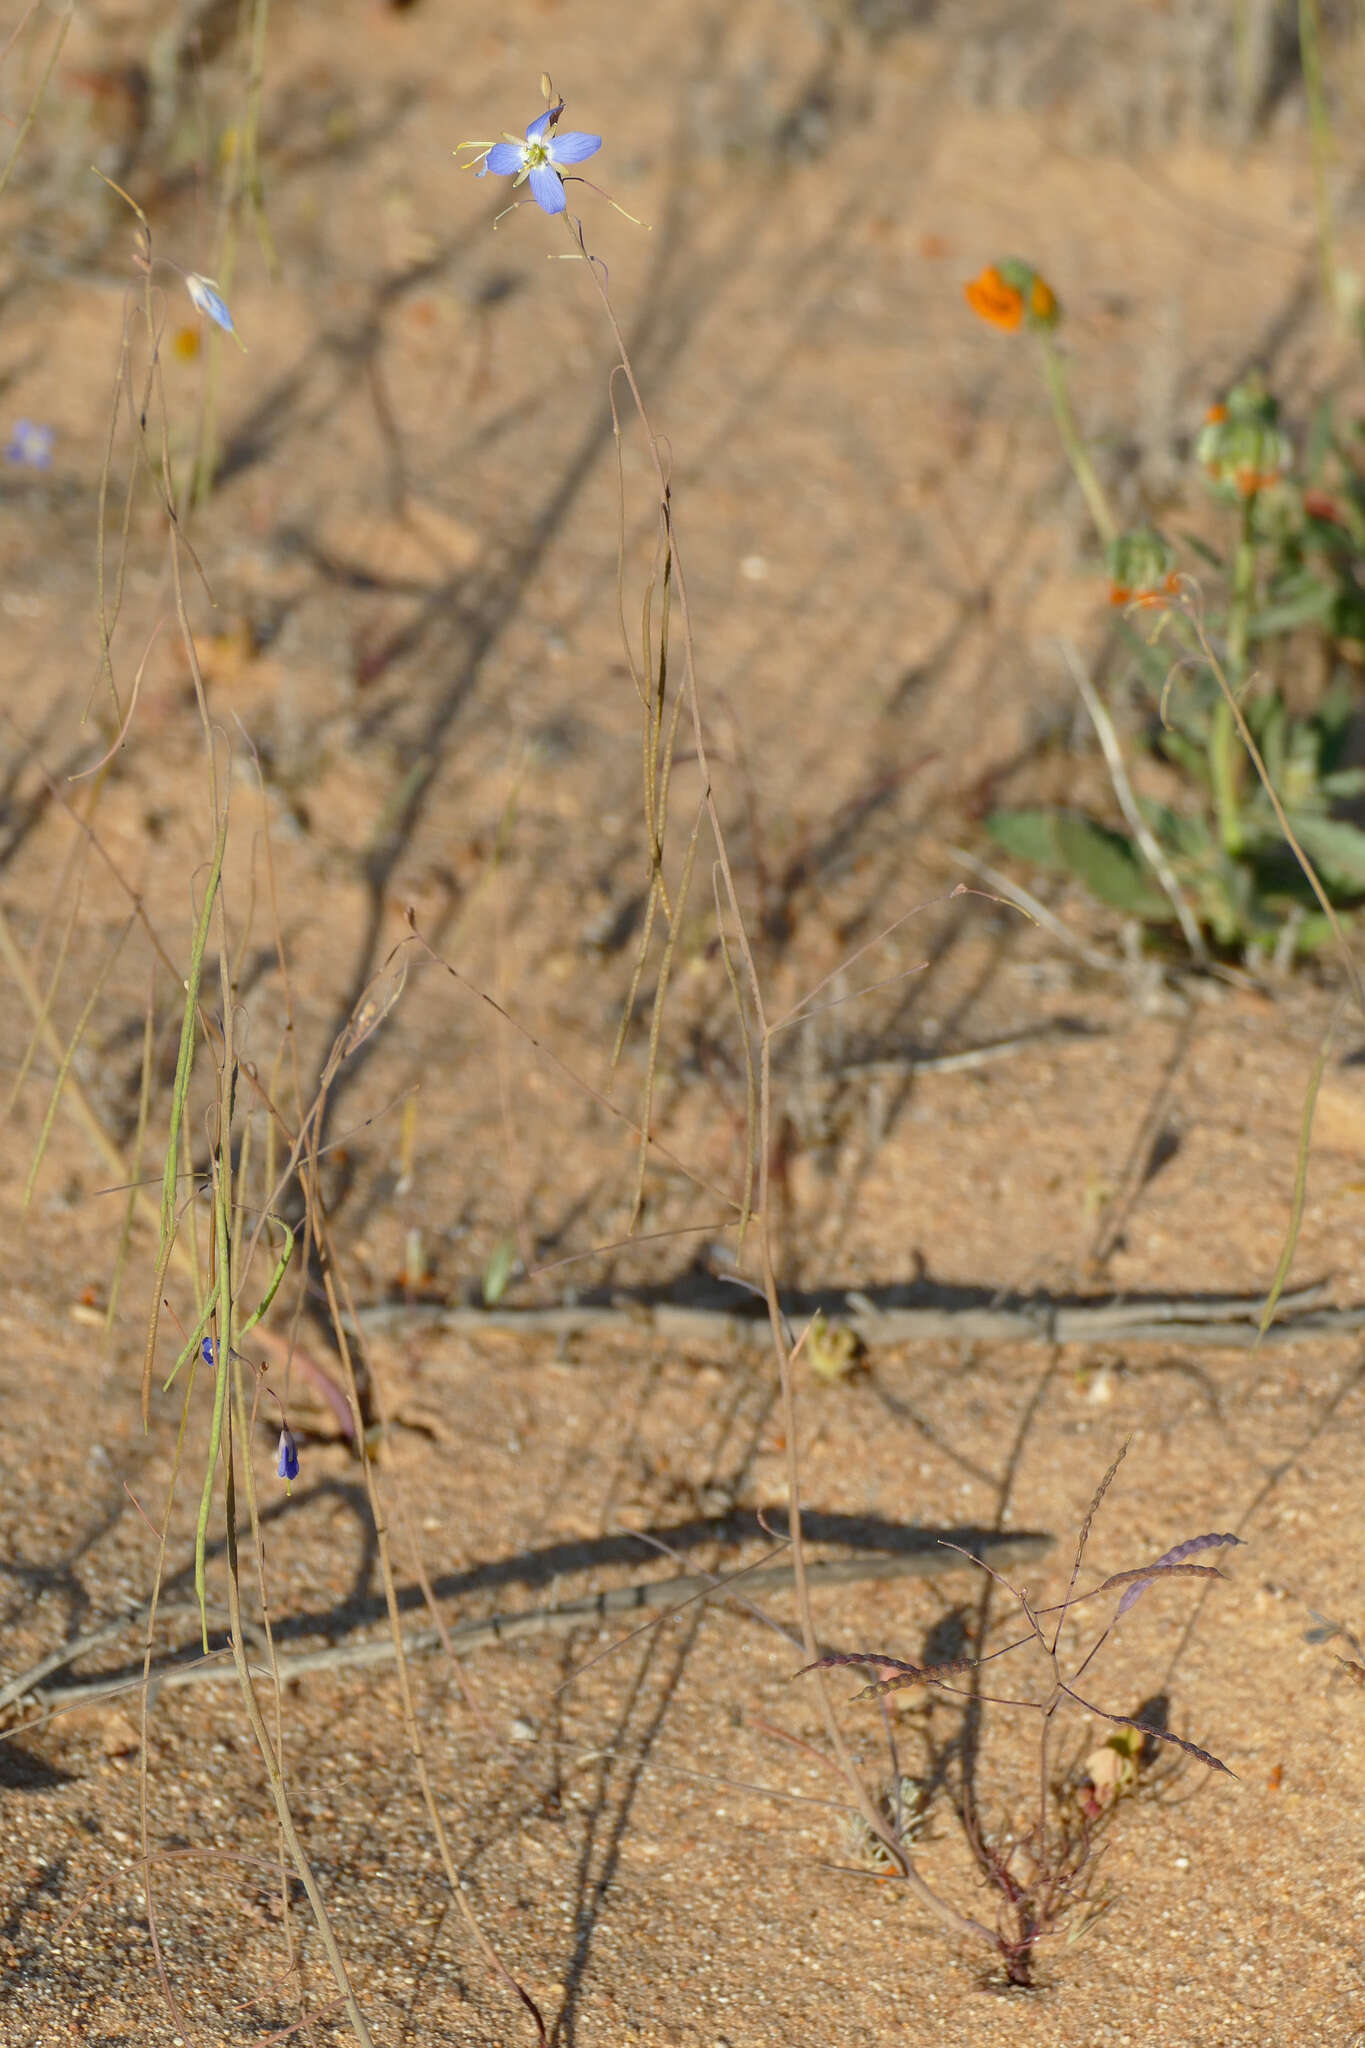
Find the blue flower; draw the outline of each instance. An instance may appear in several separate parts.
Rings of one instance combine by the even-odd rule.
[[[277,1476],[288,1483],[298,1478],[300,1466],[296,1440],[287,1426],[281,1429],[278,1447]]]
[[[532,197],[548,215],[563,213],[566,201],[560,170],[563,166],[581,163],[601,149],[602,137],[582,132],[555,133],[555,126],[563,110],[562,101],[535,119],[527,129],[524,142],[511,137],[488,148],[480,175],[512,176],[516,185],[528,179]]]
[[[236,331],[231,313],[216,283],[212,280],[195,273],[185,272],[184,277],[188,293],[194,306],[222,329],[236,338]]]
[[[5,460],[24,467],[42,470],[50,468],[55,437],[53,429],[49,426],[22,419],[16,422],[4,450]]]
[[[212,1367],[216,1366],[217,1358],[216,1339],[207,1335],[201,1342],[200,1349],[201,1357],[206,1366]]]

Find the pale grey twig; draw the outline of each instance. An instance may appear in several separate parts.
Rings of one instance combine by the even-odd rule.
[[[1208,961],[1208,951],[1198,924],[1164,852],[1143,815],[1132,788],[1115,728],[1074,643],[1064,639],[1059,644],[1098,737],[1119,806],[1142,852],[1173,909],[1192,956],[1203,965]]]
[[[570,1633],[620,1615],[650,1609],[663,1609],[662,1617],[700,1597],[723,1597],[729,1582],[710,1573],[689,1574],[613,1588],[550,1607],[471,1620],[445,1630],[427,1628],[402,1635],[402,1650],[407,1656],[444,1647],[456,1655],[537,1635]],[[1035,1557],[1051,1547],[1052,1539],[1040,1533],[979,1535],[970,1550],[940,1543],[929,1547],[811,1560],[806,1568],[813,1587],[902,1577],[937,1578],[979,1561],[983,1551],[1009,1565]],[[143,1678],[96,1679],[42,1693],[41,1679],[81,1655],[91,1642],[87,1639],[64,1647],[9,1683],[11,1698],[35,1698],[44,1708],[58,1709],[139,1690]],[[271,1685],[276,1674],[282,1683],[314,1671],[385,1663],[398,1655],[393,1635],[275,1657],[273,1672],[262,1665],[252,1673]],[[154,1664],[149,1675],[152,1686],[170,1689],[223,1682],[235,1676],[232,1665],[219,1659]],[[794,1573],[789,1559],[742,1573],[746,1591],[789,1585]]]
[[[981,1301],[918,1306],[880,1300],[862,1290],[833,1287],[811,1296],[781,1298],[782,1313],[797,1324],[818,1309],[869,1346],[944,1339],[969,1342],[1071,1344],[1147,1342],[1235,1350],[1343,1334],[1365,1327],[1365,1305],[1318,1309],[1325,1290],[1320,1283],[1281,1297],[1280,1308],[1298,1312],[1259,1335],[1264,1295],[1215,1299],[1182,1296],[1070,1302],[1046,1296],[993,1300],[983,1288]],[[565,1338],[616,1327],[646,1333],[658,1340],[712,1342],[732,1348],[764,1341],[768,1327],[765,1318],[714,1304],[663,1300],[621,1290],[612,1296],[538,1307],[483,1306],[470,1303],[384,1302],[358,1307],[354,1323],[364,1333],[423,1327],[472,1335],[494,1331]],[[434,1355],[424,1369],[440,1370],[442,1359]]]
[[[965,849],[949,846],[945,850],[949,858],[984,882],[1071,949],[1089,966],[1100,972],[1122,975],[1127,973],[1126,963],[1084,943],[1047,905],[1025,888]]]

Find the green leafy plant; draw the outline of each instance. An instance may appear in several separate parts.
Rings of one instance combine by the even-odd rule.
[[[1274,396],[1252,375],[1210,411],[1197,441],[1196,455],[1209,488],[1232,516],[1233,532],[1224,551],[1191,534],[1187,550],[1199,560],[1199,577],[1178,571],[1176,548],[1152,526],[1117,535],[1106,546],[1111,602],[1126,608],[1122,641],[1144,714],[1140,744],[1178,779],[1158,796],[1133,792],[1112,729],[1100,730],[1125,825],[1066,809],[999,809],[985,821],[996,843],[1032,867],[1077,877],[1095,898],[1156,932],[1179,926],[1190,948],[1288,959],[1318,950],[1332,935],[1333,912],[1365,903],[1365,815],[1350,808],[1365,795],[1365,769],[1353,762],[1361,658],[1365,651],[1365,484],[1359,427],[1341,430],[1326,405],[1317,412],[1298,466]],[[1109,723],[1097,694],[1085,692],[1097,728]],[[1094,498],[1094,471],[1087,461],[1083,474],[1088,504]],[[1102,538],[1113,529],[1107,514],[1095,522]]]

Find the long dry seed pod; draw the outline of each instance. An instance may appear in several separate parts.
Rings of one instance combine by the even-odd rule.
[[[1215,1532],[1189,1539],[1173,1547],[1143,1571],[1115,1575],[1105,1581],[1099,1592],[1125,1583],[1128,1589],[1118,1605],[1117,1616],[1121,1616],[1134,1605],[1144,1589],[1155,1577],[1163,1575],[1196,1575],[1200,1569],[1186,1566],[1187,1559],[1212,1548],[1241,1545],[1242,1540],[1229,1532],[1219,1533]],[[1215,1576],[1225,1576],[1215,1568],[1203,1568]]]
[[[1213,1754],[1186,1740],[1153,1725],[1125,1716],[1112,1713],[1082,1699],[1067,1687],[1062,1687],[1068,1697],[1098,1717],[1117,1725],[1136,1729],[1145,1736],[1175,1746],[1211,1768],[1221,1771],[1235,1779],[1238,1775]]]
[[[924,1684],[933,1684],[952,1675],[958,1675],[977,1669],[980,1659],[965,1657],[924,1667],[880,1653],[870,1652],[835,1653],[831,1652],[800,1669],[793,1677],[798,1678],[813,1670],[853,1666],[872,1666],[892,1671],[892,1677],[870,1684],[852,1697],[856,1701],[876,1697],[885,1693]]]

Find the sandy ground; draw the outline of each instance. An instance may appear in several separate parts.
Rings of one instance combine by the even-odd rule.
[[[1249,360],[1264,363],[1301,427],[1314,391],[1359,389],[1318,310],[1307,144],[1273,67],[1252,138],[1229,116],[1228,8],[1136,6],[1113,35],[1065,5],[624,7],[605,0],[276,5],[260,133],[277,275],[247,230],[230,291],[247,354],[220,353],[221,483],[189,530],[205,578],[188,595],[214,712],[238,747],[226,892],[240,945],[240,1021],[259,1074],[304,1093],[409,911],[469,985],[424,966],[333,1093],[327,1196],[355,1299],[388,1298],[419,1253],[433,1294],[467,1294],[504,1240],[553,1270],[508,1298],[549,1304],[571,1287],[667,1282],[716,1257],[718,1201],[675,1172],[650,1174],[641,1244],[607,1252],[630,1218],[631,1134],[565,1071],[604,1087],[646,887],[637,704],[619,639],[610,338],[586,276],[541,214],[456,173],[454,144],[525,126],[548,66],[576,124],[604,134],[599,180],[646,229],[576,194],[668,451],[721,807],[775,1016],[905,911],[917,913],[829,991],[885,984],[778,1039],[775,1235],[783,1285],[1153,1294],[1263,1289],[1287,1231],[1303,1095],[1336,999],[1331,971],[1273,990],[1126,970],[1122,932],[1067,889],[1048,901],[1099,964],[995,902],[951,894],[991,801],[1105,790],[1059,646],[1107,647],[1103,582],[1024,347],[971,322],[959,284],[997,253],[1028,253],[1065,300],[1077,402],[1125,514],[1172,507],[1202,409]],[[1086,1674],[1091,1698],[1121,1714],[1162,1696],[1174,1730],[1225,1761],[1151,1769],[1105,1838],[1102,1916],[1078,1942],[1044,1949],[1035,1990],[1008,1992],[852,1843],[801,1655],[742,1608],[695,1608],[579,1672],[624,1626],[414,1662],[415,1704],[440,1807],[473,1909],[562,2042],[768,2048],[781,2042],[1340,2048],[1365,2039],[1364,1697],[1335,1663],[1331,1623],[1361,1631],[1363,1352],[1348,1334],[1252,1354],[1156,1344],[881,1346],[839,1385],[801,1370],[799,1428],[806,1507],[876,1526],[1045,1530],[1058,1541],[1027,1584],[1059,1598],[1080,1518],[1119,1445],[1133,1441],[1092,1535],[1088,1574],[1126,1569],[1205,1529],[1239,1532],[1222,1587],[1152,1590]],[[157,44],[142,6],[81,10],[2,208],[0,387],[6,416],[55,427],[51,469],[0,468],[0,908],[66,1042],[99,985],[74,1072],[100,1126],[131,1157],[152,946],[129,892],[181,973],[208,842],[202,751],[153,494],[132,512],[116,656],[124,685],[147,655],[136,720],[98,799],[96,857],[71,822],[97,756],[96,500],[133,281],[129,216],[87,171],[93,159],[146,205],[159,257],[209,269],[217,216],[203,156],[239,91],[232,49],[205,8],[168,111],[128,82]],[[227,1684],[158,1693],[147,1724],[146,1820],[164,1996],[145,1912],[138,1694],[42,1718],[18,1701],[0,1757],[0,2040],[17,2044],[213,2042],[348,2038],[297,1882],[285,1915],[273,1813],[237,1691]],[[676,1571],[635,1529],[714,1569],[752,1560],[730,1517],[783,1506],[787,1472],[772,1362],[760,1348],[652,1341],[622,1324],[574,1340],[442,1331],[414,1315],[373,1336],[367,1358],[391,1421],[377,1465],[405,1599],[426,1575],[451,1623]],[[8,968],[0,976],[6,1127],[0,1266],[2,1680],[146,1597],[182,1409],[158,1395],[144,1435],[137,1396],[156,1240],[140,1220],[111,1330],[104,1323],[124,1204],[86,1129],[61,1109],[24,1214],[25,1183],[57,1071]],[[534,2035],[453,1914],[416,1783],[392,1666],[317,1671],[283,1689],[284,1754],[295,1814],[376,2043],[513,2043]],[[304,1469],[286,1499],[265,1429],[254,1443],[272,1618],[286,1650],[383,1635],[383,1596],[358,1462],[297,1371],[290,1398]],[[702,882],[682,931],[660,1062],[657,1134],[711,1184],[737,1177],[745,1081]],[[1347,1018],[1324,1081],[1295,1278],[1365,1302],[1365,1030]],[[923,1873],[966,1911],[991,1915],[952,1805],[959,1709],[902,1693],[886,1723],[835,1674],[842,1725],[871,1782],[945,1763],[919,1852]],[[820,1592],[824,1640],[932,1658],[977,1614],[980,1578]],[[1037,1777],[1032,1716],[986,1711],[977,1792],[991,1828],[1027,1820]],[[208,1389],[199,1385],[169,1527],[162,1651],[190,1645],[193,1537]],[[171,460],[191,456],[209,356],[174,345],[190,309],[164,271]],[[623,450],[631,630],[655,523],[639,438]],[[981,1068],[913,1073],[912,1061],[1030,1032],[1036,1040]],[[157,1088],[172,1075],[179,1013],[167,971],[154,983]],[[51,1683],[131,1669],[134,1629]],[[629,1037],[614,1099],[636,1104],[648,1047],[643,1023]],[[1365,259],[1350,162],[1340,170],[1344,254]],[[38,74],[25,44],[0,79],[17,119]],[[130,460],[125,409],[108,524],[112,560]],[[684,748],[674,810],[685,834],[700,788]],[[1060,1753],[1082,1757],[1105,1731],[1076,1712]],[[274,1375],[298,1300],[286,1286],[272,1322]],[[209,1594],[222,1610],[222,1517],[211,1526]],[[305,1303],[298,1340],[335,1366]]]

